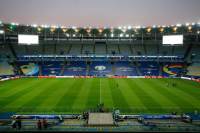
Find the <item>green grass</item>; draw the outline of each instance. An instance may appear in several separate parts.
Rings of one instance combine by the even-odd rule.
[[[194,110],[200,111],[200,84],[196,82],[186,80],[178,79],[111,79],[105,78],[83,79],[48,79],[26,78],[21,79],[13,80],[8,81],[0,82],[0,112],[32,113],[81,113],[86,110],[95,108],[100,103],[104,103],[105,107],[110,110],[115,109],[119,109],[123,113],[136,113],[134,114],[149,113],[157,114],[166,113],[170,113],[174,111],[181,113],[184,112],[194,112]],[[173,83],[177,83],[175,87],[171,85]],[[168,82],[170,85],[168,86]]]

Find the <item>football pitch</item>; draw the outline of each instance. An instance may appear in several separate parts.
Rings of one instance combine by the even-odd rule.
[[[106,108],[111,111],[114,109],[119,109],[121,113],[142,114],[144,113],[149,114],[159,114],[175,112],[181,113],[186,112],[193,112],[196,110],[200,111],[200,83],[192,81],[180,79],[122,79],[100,78],[82,79],[84,78],[66,79],[53,79],[25,78],[13,80],[8,81],[0,82],[0,113],[6,112],[27,113],[31,114],[40,113],[52,113],[56,114],[71,113],[81,113],[90,109],[96,108],[99,103],[103,103]]]

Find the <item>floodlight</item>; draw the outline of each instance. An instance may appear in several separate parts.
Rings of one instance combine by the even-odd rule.
[[[192,26],[189,26],[188,29],[190,32],[192,30]]]
[[[49,26],[47,25],[41,25],[42,28],[49,28]]]
[[[39,33],[42,29],[40,27],[37,28],[37,29]]]
[[[120,37],[123,37],[123,34],[120,34]]]
[[[62,28],[62,31],[65,32],[68,30],[66,28]]]
[[[128,26],[128,30],[132,29],[132,27],[130,26]]]
[[[149,28],[147,30],[148,33],[152,31],[151,30],[153,29]]]
[[[72,29],[77,29],[77,27],[73,26],[72,25]]]
[[[126,34],[126,37],[129,37],[129,34]]]
[[[187,26],[188,26],[191,24],[189,23],[184,24]]]
[[[112,32],[111,37],[114,37],[114,34]]]
[[[164,30],[164,28],[160,28],[160,30],[158,30],[162,33]]]
[[[60,26],[53,25],[50,27],[55,29],[59,27]]]
[[[67,34],[65,35],[68,37],[71,35]]]
[[[20,24],[13,22],[12,21],[11,25],[18,26]]]
[[[91,32],[91,29],[88,29],[86,30],[88,34],[89,33]]]
[[[4,30],[0,30],[0,34],[4,34]]]
[[[99,33],[102,33],[103,30],[102,29],[98,29]]]
[[[123,28],[120,26],[117,28],[121,30]]]
[[[177,27],[181,27],[183,25],[181,24],[176,24]]]
[[[31,26],[35,28],[39,25],[36,24],[31,25]]]
[[[173,30],[175,33],[177,31],[177,27],[174,27]]]

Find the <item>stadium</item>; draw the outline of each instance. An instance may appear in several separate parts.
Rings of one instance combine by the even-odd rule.
[[[39,131],[43,130],[48,131],[86,131],[90,132],[103,131],[118,131],[122,132],[145,131],[180,131],[178,132],[200,131],[200,41],[200,22],[195,22],[170,25],[134,26],[104,27],[85,27],[27,24],[0,21],[0,132],[13,131]],[[40,120],[49,124],[43,129],[37,127]],[[18,122],[21,126],[17,128]]]

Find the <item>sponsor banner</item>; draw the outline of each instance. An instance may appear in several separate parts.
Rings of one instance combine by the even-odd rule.
[[[74,76],[56,76],[56,78],[74,78]]]
[[[127,76],[111,76],[108,78],[127,78]]]
[[[162,76],[145,76],[145,78],[165,78]]]
[[[4,78],[0,80],[1,81],[11,80],[9,79],[11,78]]]
[[[95,78],[95,76],[74,76],[74,78]]]
[[[119,115],[119,117],[129,119],[135,119],[139,118],[148,119],[160,119],[158,120],[163,119],[179,119],[182,117],[179,115]],[[189,116],[184,116],[187,117]]]
[[[193,78],[187,77],[181,77],[181,79],[191,80],[196,82],[200,82],[200,79]]]
[[[145,78],[145,76],[127,76],[127,78]]]
[[[56,76],[38,76],[38,78],[56,78]]]
[[[185,79],[190,80],[192,79],[188,77],[181,77],[181,79]]]

